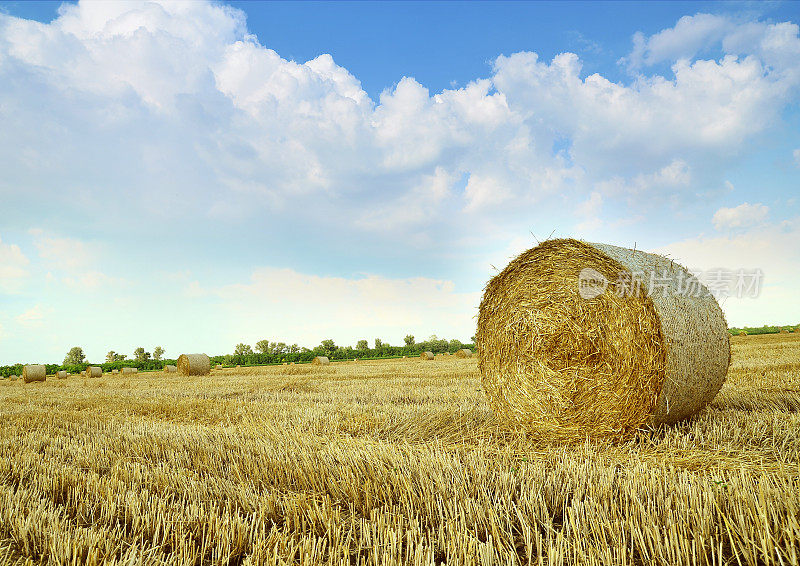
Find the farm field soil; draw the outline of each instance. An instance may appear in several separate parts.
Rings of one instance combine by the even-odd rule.
[[[642,431],[625,444],[549,445],[503,426],[486,407],[476,360],[439,356],[433,361],[415,359],[213,370],[211,376],[191,377],[160,373],[49,380],[40,383],[0,382],[0,564],[533,564],[798,564],[800,560],[800,334],[734,337],[733,359],[727,382],[710,407],[691,420],[671,427]]]

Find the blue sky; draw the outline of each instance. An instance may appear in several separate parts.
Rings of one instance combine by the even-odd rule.
[[[0,363],[60,360],[71,345],[81,345],[95,361],[107,352],[162,345],[173,356],[183,351],[229,352],[237,342],[266,338],[311,345],[331,336],[340,345],[377,337],[398,344],[406,333],[470,339],[482,287],[511,257],[552,233],[668,253],[693,269],[760,268],[766,277],[758,299],[727,298],[722,304],[731,325],[800,322],[798,232],[800,228],[800,4],[788,3],[301,2],[297,3],[54,3],[0,2],[0,259]]]

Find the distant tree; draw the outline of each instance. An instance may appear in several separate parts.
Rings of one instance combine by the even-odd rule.
[[[160,346],[156,346],[154,349],[153,354],[153,359],[156,360],[161,360],[164,353],[164,349]]]
[[[375,340],[375,349],[381,349],[383,345],[383,343],[381,339],[377,338]]]
[[[472,343],[474,344],[476,341],[476,337],[474,334],[471,338]]]
[[[297,353],[300,351],[300,347],[296,344],[293,344],[288,348],[290,353]]]
[[[243,343],[240,343],[235,346],[234,355],[246,355],[253,354],[253,350],[252,350],[251,346]]]
[[[327,339],[322,341],[320,347],[325,354],[329,357],[339,348],[335,344],[333,339]]]
[[[311,353],[312,351],[312,350],[306,347],[302,347],[300,351],[302,353]]]
[[[113,351],[109,351],[106,356],[106,362],[109,363],[113,362],[117,360],[117,354]]]
[[[142,362],[146,361],[150,359],[151,355],[150,353],[145,351],[143,347],[139,347],[135,349],[133,354],[136,361],[138,362]]]
[[[415,345],[415,338],[414,336],[409,334],[410,335],[406,335],[404,339],[405,343],[406,346],[410,347]]]
[[[64,360],[63,365],[74,365],[83,363],[85,360],[85,355],[81,347],[76,346],[71,348],[67,354]]]
[[[288,348],[287,344],[283,342],[279,342],[274,345],[273,349],[273,353],[276,354],[282,354],[287,352]]]
[[[270,353],[270,344],[269,340],[261,340],[256,343],[255,348],[258,352],[264,354]]]
[[[366,339],[362,339],[357,342],[356,349],[360,351],[363,351],[368,349],[368,343]]]
[[[449,351],[454,352],[461,349],[463,347],[462,343],[459,340],[455,339],[451,339],[449,343]]]

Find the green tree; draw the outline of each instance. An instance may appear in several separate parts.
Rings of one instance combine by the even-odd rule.
[[[289,352],[292,353],[296,353],[300,352],[300,347],[296,344],[291,344],[293,345],[289,346]]]
[[[453,339],[449,341],[449,346],[448,350],[451,352],[455,352],[463,347],[462,343],[458,340],[457,339]]]
[[[136,361],[139,362],[144,362],[150,359],[151,355],[150,353],[145,351],[143,347],[139,347],[135,349],[133,354]]]
[[[71,348],[67,354],[64,360],[63,365],[73,365],[82,364],[85,360],[85,355],[81,347],[76,346]]]
[[[234,355],[248,355],[253,354],[253,350],[252,350],[251,346],[243,343],[240,343],[235,346]]]
[[[404,340],[407,347],[410,347],[415,345],[415,338],[414,336],[409,334],[405,336]]]
[[[270,353],[270,344],[269,340],[264,339],[257,342],[255,348],[259,353],[265,354]]]
[[[109,363],[116,361],[117,357],[117,354],[113,351],[109,351],[106,356],[106,362]]]
[[[375,340],[375,349],[381,349],[383,345],[383,343],[381,339],[377,338]]]
[[[357,342],[356,349],[360,351],[363,351],[368,349],[368,342],[366,339],[362,339]]]
[[[156,346],[154,349],[153,354],[153,359],[156,360],[161,360],[164,353],[164,349],[160,346]]]
[[[328,357],[332,356],[333,352],[334,352],[339,348],[335,344],[333,339],[327,339],[322,341],[320,347]]]
[[[288,346],[283,342],[279,342],[275,344],[272,350],[272,353],[277,354],[282,354],[287,352],[288,348]]]

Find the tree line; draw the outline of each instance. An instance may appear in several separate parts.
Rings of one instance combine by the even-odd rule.
[[[237,344],[232,354],[211,356],[212,364],[235,365],[262,365],[289,362],[303,363],[312,361],[316,356],[325,356],[332,360],[369,359],[397,357],[405,355],[418,355],[426,350],[436,354],[446,352],[453,353],[462,348],[474,349],[474,335],[471,343],[463,343],[456,339],[448,340],[434,335],[421,342],[416,342],[415,337],[409,334],[405,336],[403,346],[394,346],[379,338],[375,338],[372,348],[366,339],[359,340],[355,346],[337,346],[333,339],[326,339],[314,348],[301,347],[296,344],[287,345],[283,342],[273,342],[266,339],[256,342],[254,351],[253,346],[243,343]],[[165,349],[157,345],[151,354],[142,347],[135,348],[132,359],[112,350],[107,353],[105,363],[93,364],[100,366],[104,372],[125,367],[136,367],[142,371],[163,369],[165,365],[175,365],[177,360],[164,358]],[[62,364],[46,364],[48,375],[63,370],[73,373],[80,373],[89,363],[81,347],[75,346],[69,350]],[[13,374],[18,375],[22,373],[23,364],[0,366],[0,377],[5,378]]]

